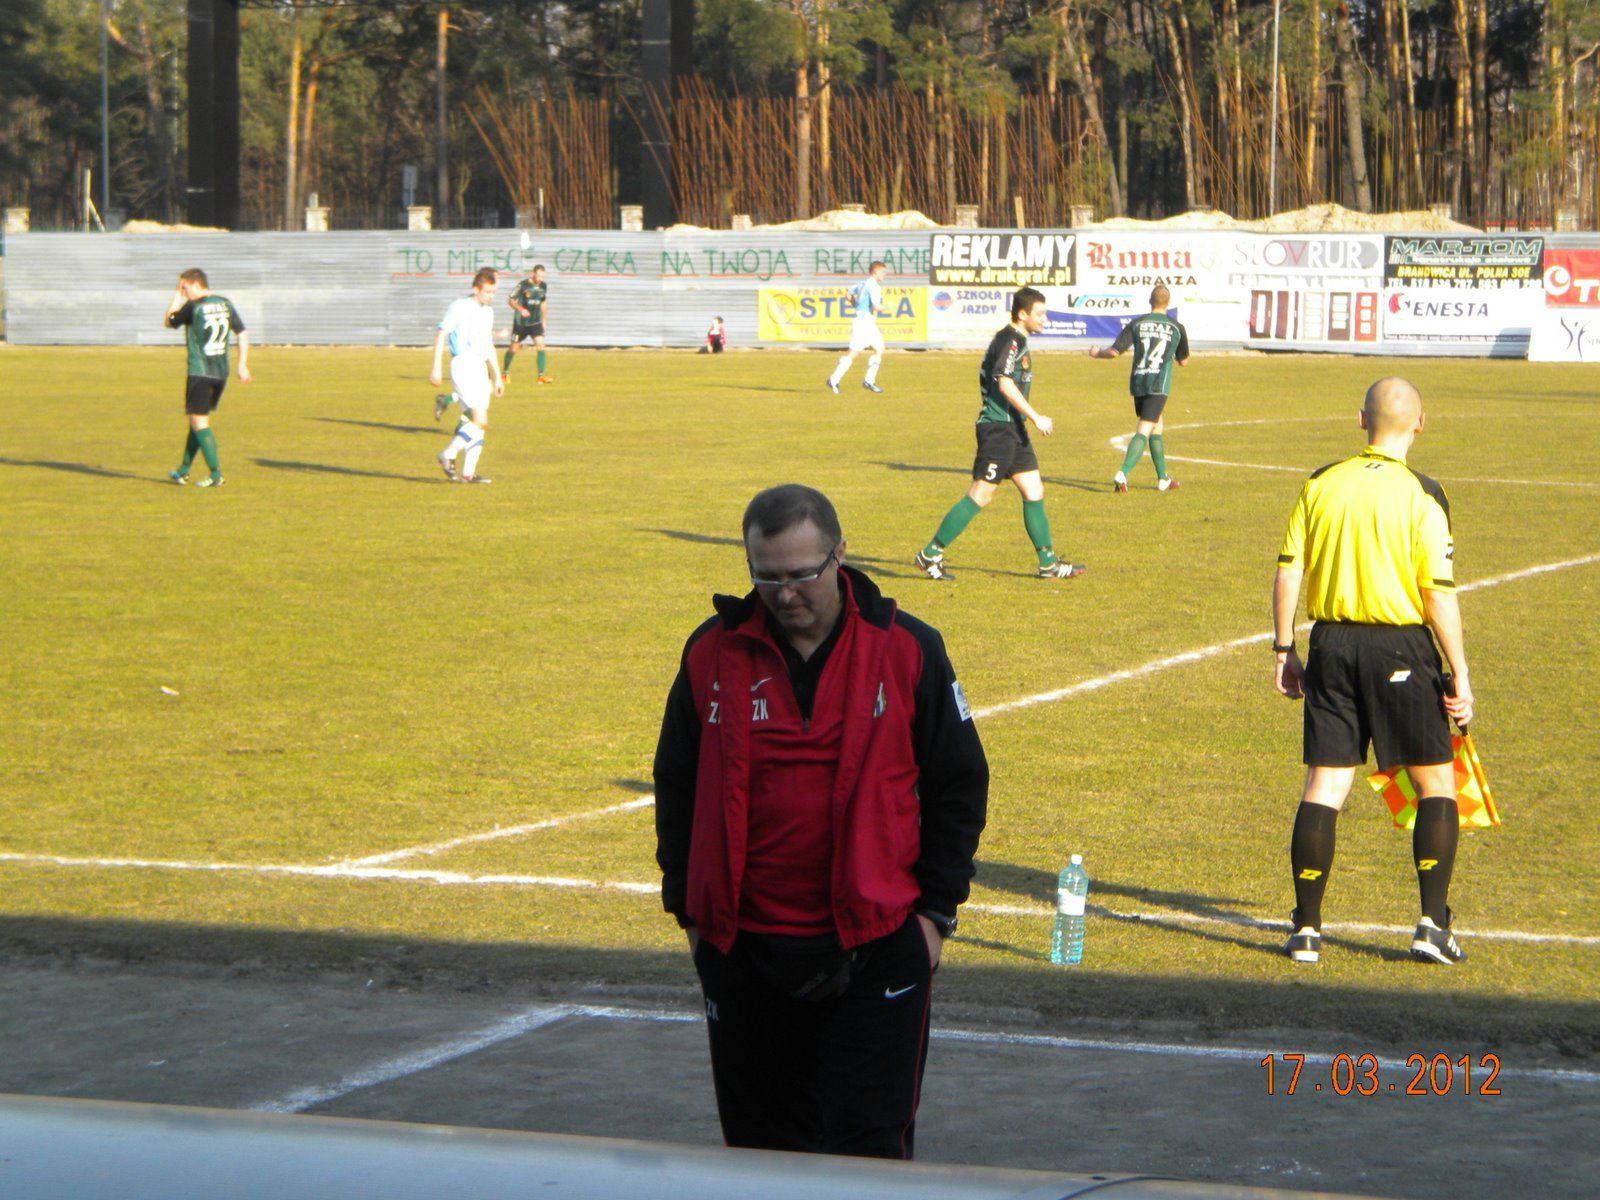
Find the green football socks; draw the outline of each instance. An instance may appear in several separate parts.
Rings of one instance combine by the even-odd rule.
[[[195,430],[190,429],[186,442],[183,457],[178,471],[179,475],[187,475],[194,459],[200,448],[200,444]]]
[[[220,475],[220,470],[218,453],[214,435],[209,427],[193,431],[193,436],[213,477]]]
[[[1022,501],[1023,520],[1026,531],[1036,550],[1040,566],[1051,566],[1057,559],[1053,551],[1049,524],[1045,509],[1044,500]]]
[[[924,550],[925,557],[938,557],[948,545],[956,539],[983,509],[969,496],[963,496],[946,514],[932,540]]]
[[[504,353],[502,372],[509,372],[515,355],[513,349],[509,349]]]
[[[537,373],[543,376],[546,372],[546,364],[547,360],[546,351],[541,349],[536,352],[536,359]]]
[[[1168,477],[1164,452],[1164,442],[1162,434],[1152,434],[1148,439],[1148,445],[1150,454],[1159,479],[1167,479]]]
[[[1143,456],[1148,440],[1145,435],[1136,433],[1130,440],[1121,469],[1122,474],[1126,477],[1131,473]]]

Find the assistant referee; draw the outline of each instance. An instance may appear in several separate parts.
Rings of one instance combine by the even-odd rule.
[[[1453,546],[1447,497],[1439,484],[1408,467],[1405,456],[1424,425],[1420,395],[1408,381],[1390,376],[1370,386],[1359,417],[1369,443],[1360,454],[1318,470],[1304,483],[1279,554],[1273,597],[1275,685],[1289,699],[1305,698],[1303,752],[1307,771],[1290,847],[1296,900],[1287,952],[1292,961],[1316,963],[1321,949],[1321,904],[1334,854],[1336,820],[1371,743],[1380,770],[1406,766],[1419,794],[1412,844],[1423,909],[1410,946],[1414,958],[1453,965],[1465,957],[1453,934],[1447,898],[1459,832],[1449,717],[1464,727],[1473,716],[1473,701],[1453,573]],[[1304,667],[1294,647],[1295,615],[1303,577],[1312,629]],[[1434,638],[1450,666],[1448,692]]]

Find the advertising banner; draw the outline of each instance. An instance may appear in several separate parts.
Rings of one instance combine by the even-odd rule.
[[[1086,293],[1123,295],[1133,298],[1128,317],[1149,309],[1150,289],[1159,284],[1169,288],[1172,307],[1179,308],[1192,343],[1241,345],[1246,331],[1246,291],[1229,284],[1228,276],[1240,235],[1229,232],[1183,232],[1132,230],[1093,230],[1080,233],[1077,248],[1077,286]]]
[[[1427,235],[1386,236],[1384,276],[1390,287],[1449,287],[1482,288],[1501,286],[1515,288],[1527,287],[1542,278],[1544,243],[1541,237],[1520,235],[1447,236]]]
[[[788,343],[849,343],[854,316],[853,304],[845,287],[762,287],[757,290],[758,337],[761,342]],[[888,344],[925,342],[928,336],[927,289],[920,287],[884,287],[883,306],[892,315],[878,318],[878,326]]]
[[[1009,321],[1009,304],[1015,288],[952,288],[928,287],[927,324],[929,341],[935,344],[953,346],[983,346],[1000,327]]]
[[[1039,289],[1046,298],[1047,325],[1031,340],[1042,343],[1061,341],[1110,343],[1130,319],[1149,311],[1148,292],[1141,294],[1126,290],[1091,291],[1076,289],[1046,287]],[[951,346],[983,346],[1009,319],[1013,289],[929,288],[927,336],[932,343]]]
[[[1583,362],[1600,365],[1600,307],[1551,307],[1540,312],[1534,321],[1527,354],[1529,361],[1578,363]],[[1594,381],[1600,385],[1600,376]]]
[[[1543,281],[1546,305],[1553,307],[1600,307],[1600,249],[1561,249],[1546,247],[1543,259]]]
[[[1378,344],[1380,333],[1380,308],[1384,271],[1384,244],[1381,235],[1312,234],[1238,237],[1234,245],[1227,283],[1248,292],[1246,344],[1263,348],[1357,349]]]
[[[1490,288],[1426,287],[1415,289],[1391,289],[1384,294],[1383,337],[1386,342],[1440,348],[1455,346],[1477,347],[1495,354],[1520,354],[1526,348],[1534,321],[1543,310],[1543,290]]]
[[[974,233],[934,233],[931,240],[930,284],[936,286],[1007,286],[1013,289],[1024,286],[1071,286],[1075,281],[1073,259],[1076,234]]]
[[[1378,343],[1380,294],[1377,290],[1355,291],[1298,290],[1285,286],[1273,290],[1254,289],[1250,292],[1247,345],[1301,346],[1308,343],[1329,348]]]

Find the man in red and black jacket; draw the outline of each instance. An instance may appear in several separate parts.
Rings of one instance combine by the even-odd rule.
[[[742,526],[753,590],[746,597],[714,596],[715,614],[690,637],[668,699],[654,765],[658,844],[664,906],[686,930],[705,997],[714,1081],[724,1135],[728,1145],[909,1159],[926,1051],[932,974],[967,893],[986,810],[988,767],[972,718],[938,632],[897,609],[864,574],[844,565],[845,546],[835,509],[819,491],[792,483],[761,492],[747,507]]]

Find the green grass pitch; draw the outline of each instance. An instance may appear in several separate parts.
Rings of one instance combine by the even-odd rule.
[[[1600,554],[1600,374],[1524,363],[1198,355],[1177,379],[1166,442],[1181,492],[1158,495],[1147,457],[1124,497],[1111,494],[1112,437],[1132,430],[1125,367],[1046,348],[1036,355],[1035,402],[1058,426],[1039,446],[1056,544],[1090,571],[1069,584],[1036,580],[1015,494],[1005,491],[952,550],[953,587],[921,579],[908,562],[967,484],[976,403],[973,354],[890,354],[875,397],[851,374],[838,398],[823,389],[831,353],[552,352],[553,386],[535,387],[529,362],[494,409],[479,488],[448,487],[433,462],[450,429],[433,423],[426,350],[258,349],[253,386],[230,384],[215,424],[228,486],[209,493],[166,483],[184,439],[180,351],[0,349],[7,436],[0,458],[6,718],[0,741],[0,944],[22,949],[341,965],[382,961],[449,973],[651,985],[689,980],[676,928],[659,910],[649,807],[590,815],[646,794],[660,709],[683,642],[716,592],[745,590],[737,519],[755,489],[791,479],[822,487],[841,510],[851,559],[945,636],[971,702],[980,710],[1268,630],[1269,587],[1281,528],[1305,473],[1360,447],[1354,412],[1369,381],[1392,371],[1418,382],[1430,415],[1412,461],[1451,493],[1462,583]],[[1466,1049],[1515,1042],[1596,1051],[1596,915],[1600,561],[1479,588],[1462,598],[1480,712],[1475,729],[1506,825],[1463,838],[1453,894],[1470,959],[1455,971],[1414,966],[1403,951],[1417,906],[1408,842],[1364,789],[1347,804],[1326,912],[1330,939],[1320,966],[1294,969],[1279,953],[1288,907],[1287,841],[1299,783],[1299,708],[1274,694],[1266,645],[1249,645],[980,720],[994,779],[973,903],[939,978],[951,1003],[1033,1013],[1041,1020],[1179,1020],[1221,1029],[1337,1031]],[[1085,853],[1095,911],[1081,968],[1045,962],[1054,875],[1072,851]],[[566,823],[376,864],[470,881],[263,871],[262,866],[319,867],[571,816]]]

